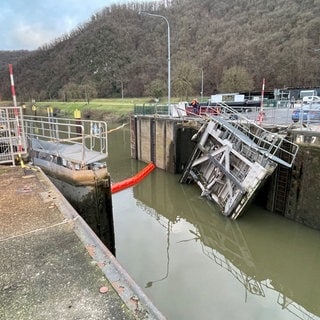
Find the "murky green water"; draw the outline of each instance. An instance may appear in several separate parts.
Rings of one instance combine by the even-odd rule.
[[[200,190],[195,186],[178,184],[179,176],[166,173],[158,168],[138,185],[113,195],[113,208],[115,228],[116,255],[118,260],[164,315],[169,319],[273,319],[320,319],[320,232],[283,218],[269,213],[256,205],[251,206],[248,213],[237,221],[233,221],[220,215],[215,205],[200,197]],[[146,164],[130,159],[130,141],[128,129],[122,130],[109,134],[109,169],[113,181],[118,181],[133,175]]]

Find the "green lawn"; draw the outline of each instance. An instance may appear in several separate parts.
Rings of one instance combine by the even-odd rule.
[[[49,107],[55,114],[63,114],[69,117],[74,117],[76,109],[81,112],[81,117],[104,119],[110,119],[113,121],[122,121],[128,118],[129,115],[134,112],[134,105],[147,105],[154,104],[153,99],[149,97],[145,98],[128,98],[120,99],[122,98],[98,99],[92,99],[88,105],[85,101],[60,102],[58,101],[47,101],[32,103],[31,102],[25,103],[26,110],[25,111],[26,114],[35,114],[34,106],[36,106],[36,115],[47,115]],[[0,101],[0,106],[11,106],[13,105],[12,101]],[[177,97],[170,100],[174,103],[180,101]],[[163,105],[167,103],[165,98],[159,104]]]
[[[32,111],[32,106],[35,105],[39,114],[47,113],[47,108],[51,108],[54,110],[59,110],[69,115],[73,115],[74,111],[77,109],[83,113],[90,111],[102,111],[118,115],[128,114],[134,111],[134,104],[146,104],[150,103],[151,99],[149,98],[129,98],[121,99],[93,99],[88,105],[86,102],[82,101],[65,102],[53,101],[37,102],[34,104],[30,103],[26,103],[26,108],[28,113]],[[12,101],[1,101],[0,105],[12,106],[13,105]]]
[[[63,111],[67,114],[73,114],[76,109],[82,112],[95,111],[103,111],[119,115],[123,114],[127,114],[133,112],[134,106],[135,104],[146,103],[147,99],[94,99],[88,104],[82,101],[68,102],[53,102],[55,101],[47,102],[39,102],[35,105],[40,109],[45,109],[49,107]]]

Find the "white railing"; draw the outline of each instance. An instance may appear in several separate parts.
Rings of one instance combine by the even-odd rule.
[[[228,134],[236,136],[250,147],[252,147],[258,154],[262,154],[264,157],[276,162],[280,163],[288,167],[291,167],[294,161],[299,148],[298,145],[290,141],[280,134],[271,132],[265,129],[255,121],[248,119],[245,113],[238,112],[232,108],[225,104],[220,103],[215,109],[219,108],[219,114],[215,116],[210,116],[211,120],[221,125],[228,136]]]
[[[1,107],[0,110],[0,164],[5,164],[10,163],[15,166],[15,161],[27,154],[27,142],[25,137],[23,125],[22,110],[20,107]]]
[[[74,161],[85,165],[86,162],[87,154],[91,152],[98,153],[102,156],[99,158],[107,158],[108,154],[107,131],[107,125],[105,122],[101,121],[74,119],[34,116],[24,116],[24,126],[26,135],[29,141],[35,141],[38,143],[30,143],[35,151],[44,152],[48,142],[52,142],[52,146],[48,152],[53,153],[58,153],[62,145],[79,145],[81,149],[81,155],[80,159]]]

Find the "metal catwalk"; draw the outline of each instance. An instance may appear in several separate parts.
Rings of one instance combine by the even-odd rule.
[[[234,219],[241,215],[257,190],[272,173],[278,164],[291,168],[298,150],[298,146],[279,134],[268,131],[229,107],[221,104],[221,112],[218,116],[207,115],[208,120],[203,125],[194,138],[199,140],[180,180],[181,184],[195,182],[201,188],[201,194],[216,202],[224,215]]]

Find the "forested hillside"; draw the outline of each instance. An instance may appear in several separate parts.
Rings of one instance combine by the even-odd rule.
[[[0,93],[5,98],[10,97],[10,85],[7,64],[13,63],[17,95],[20,101],[41,100],[55,98],[67,100],[81,98],[85,95],[90,98],[96,97],[138,97],[144,95],[166,97],[167,65],[167,25],[163,18],[138,14],[143,11],[164,16],[169,20],[171,39],[171,63],[172,95],[186,99],[192,95],[200,96],[202,73],[203,69],[204,95],[209,95],[226,88],[237,90],[260,90],[262,78],[266,79],[266,89],[300,86],[320,86],[320,80],[320,20],[320,0],[173,0],[110,6],[91,17],[90,21],[78,26],[75,30],[33,52],[28,52],[18,61],[8,61],[8,55],[0,54]],[[237,78],[233,84],[236,88],[227,85]]]

